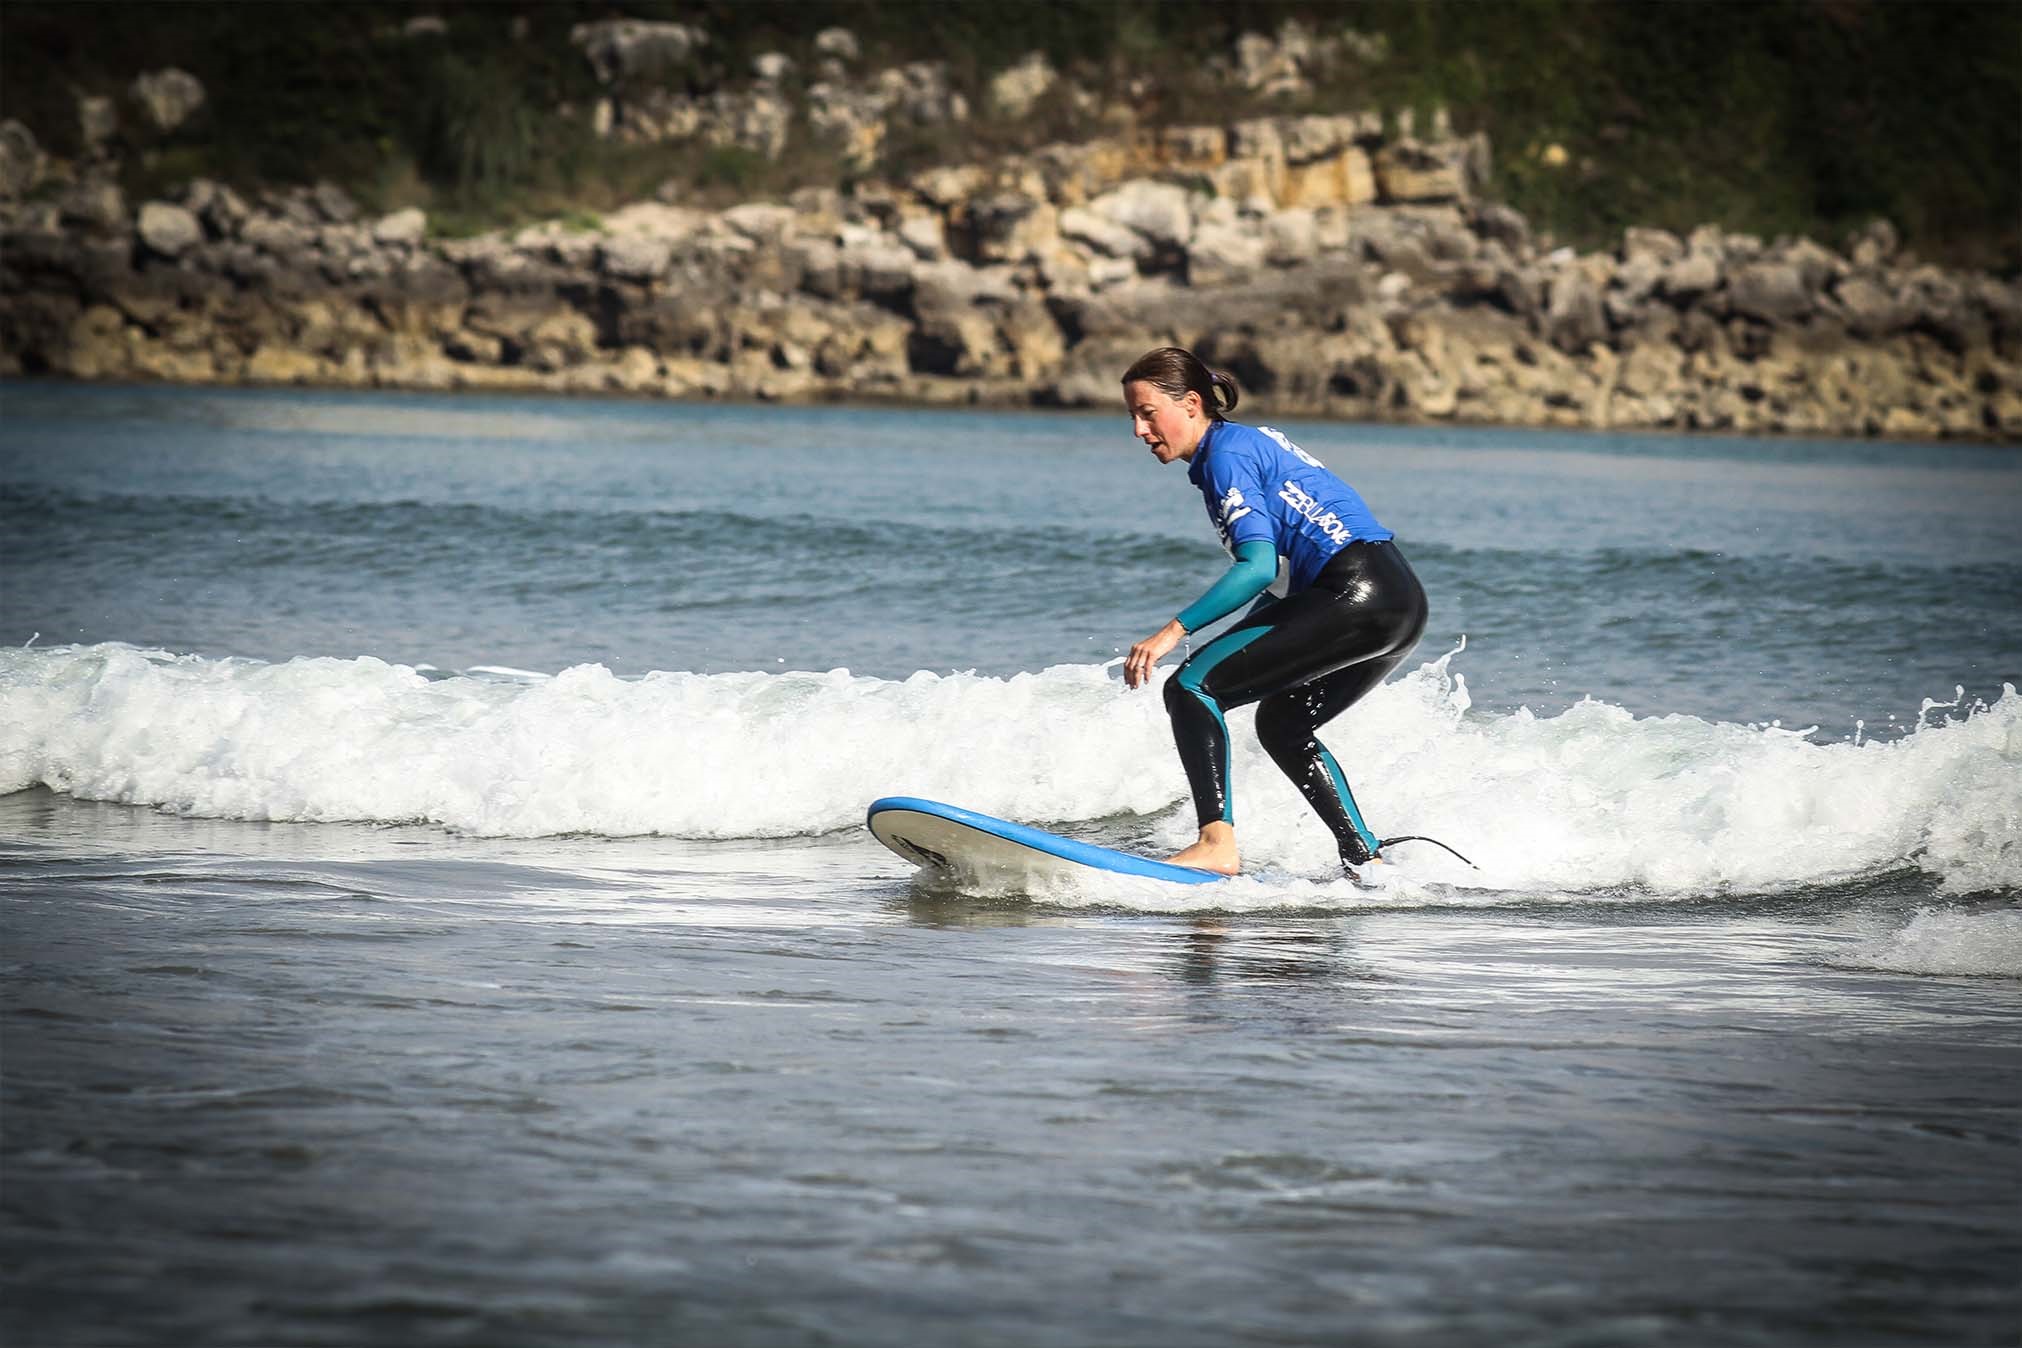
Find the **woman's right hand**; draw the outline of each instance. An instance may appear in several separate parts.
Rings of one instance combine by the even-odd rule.
[[[1127,686],[1134,689],[1145,685],[1151,678],[1153,669],[1159,660],[1173,649],[1186,636],[1186,630],[1175,618],[1156,633],[1132,646],[1124,664],[1124,679]]]

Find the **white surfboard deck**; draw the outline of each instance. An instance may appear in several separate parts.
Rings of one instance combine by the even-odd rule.
[[[916,865],[955,877],[993,883],[1074,879],[1092,871],[1137,876],[1187,885],[1219,881],[1227,878],[1211,871],[1159,861],[1073,839],[943,803],[910,797],[886,797],[871,804],[865,825],[889,850]]]

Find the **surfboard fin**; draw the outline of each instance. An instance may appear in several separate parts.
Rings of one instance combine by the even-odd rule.
[[[1423,835],[1402,835],[1395,837],[1379,839],[1379,852],[1394,844],[1409,841],[1423,841],[1439,846],[1473,869],[1479,869],[1473,862],[1455,849],[1439,840]]]

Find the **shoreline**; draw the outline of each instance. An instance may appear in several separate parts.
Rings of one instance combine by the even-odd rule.
[[[70,387],[112,390],[175,390],[260,393],[281,392],[340,395],[415,394],[478,399],[558,398],[683,408],[820,409],[1102,417],[1107,411],[1094,403],[1073,406],[1036,402],[937,401],[845,393],[792,400],[734,396],[677,397],[639,390],[492,386],[444,387],[266,382],[245,380],[193,382],[128,377],[84,378],[62,374],[0,374],[0,396],[10,387]],[[1589,426],[1506,422],[1368,418],[1333,412],[1279,411],[1244,419],[1253,409],[1248,402],[1234,420],[1247,423],[1286,421],[1389,430],[1454,430],[1468,432],[1558,432],[1580,437],[1623,436],[1676,439],[1914,446],[1982,447],[1994,450],[2022,449],[2022,439],[1992,434],[1915,436],[1794,431],[1683,428],[1672,426]]]
[[[714,153],[723,172],[601,178],[487,214],[426,182],[347,179],[372,208],[306,164],[293,187],[171,153],[213,137],[204,82],[176,67],[141,74],[120,99],[71,90],[80,135],[53,158],[24,123],[0,121],[0,373],[220,385],[579,392],[773,403],[1002,408],[1111,406],[1118,373],[1147,348],[1187,346],[1280,415],[1376,423],[2022,442],[2022,274],[1932,265],[1883,217],[1857,212],[1788,218],[1844,238],[1739,232],[1735,222],[1784,220],[1711,199],[1657,213],[1672,229],[1632,226],[1561,247],[1548,203],[1536,224],[1503,198],[1540,173],[1585,182],[1595,170],[1562,143],[1513,136],[1500,173],[1486,126],[1458,126],[1445,105],[1399,107],[1348,72],[1389,69],[1383,42],[1290,21],[1202,68],[1226,97],[1199,101],[1190,122],[1086,69],[1058,70],[1036,49],[981,84],[938,60],[896,65],[843,27],[721,66],[700,26],[613,18],[537,33],[523,15],[493,54],[510,65],[551,45],[583,96],[520,110],[570,129],[601,155]],[[375,52],[431,67],[478,34],[427,15],[377,34]],[[1937,238],[1917,211],[1896,203],[1915,239]],[[389,140],[371,158],[387,174],[404,161]]]
[[[587,226],[558,220],[464,239],[436,240],[419,208],[371,219],[331,184],[247,199],[209,179],[132,211],[109,184],[82,206],[42,203],[0,213],[0,373],[230,385],[614,393],[692,400],[997,407],[1107,407],[1119,371],[1153,346],[1186,345],[1281,415],[1425,426],[1456,424],[2022,443],[2022,283],[1922,264],[1878,221],[1837,253],[1805,238],[1766,241],[1705,225],[1685,236],[1631,227],[1616,248],[1582,255],[1534,238],[1523,216],[1473,196],[1478,139],[1410,148],[1452,168],[1433,183],[1405,177],[1384,190],[1367,167],[1396,157],[1344,118],[1293,118],[1185,130],[1179,141],[1087,142],[840,191],[821,187],[717,210],[641,200]],[[1186,185],[1189,153],[1222,173],[1227,189]],[[1311,163],[1289,164],[1287,142],[1320,147]]]

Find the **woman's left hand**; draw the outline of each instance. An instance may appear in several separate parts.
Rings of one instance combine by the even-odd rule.
[[[1124,664],[1124,679],[1128,687],[1135,688],[1145,685],[1149,681],[1155,664],[1185,637],[1186,631],[1175,618],[1156,633],[1132,646]]]

